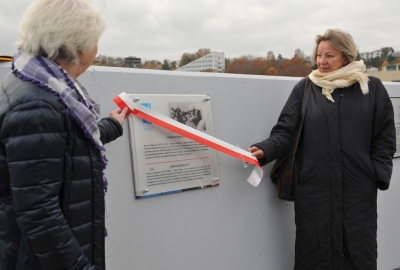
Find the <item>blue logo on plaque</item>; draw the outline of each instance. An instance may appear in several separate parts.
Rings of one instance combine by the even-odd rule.
[[[146,107],[151,109],[151,103],[142,103],[140,104]],[[151,124],[151,122],[147,122],[149,121],[142,119],[144,120],[142,120],[144,124]]]

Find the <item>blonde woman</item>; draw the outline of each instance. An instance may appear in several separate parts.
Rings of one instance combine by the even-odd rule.
[[[105,27],[105,23],[98,9],[93,5],[91,0],[36,0],[25,12],[21,21],[19,51],[14,57],[12,71],[3,80],[0,92],[0,269],[8,270],[15,269],[105,269],[104,239],[106,232],[104,224],[104,195],[107,185],[103,172],[107,162],[104,151],[104,145],[122,135],[126,109],[112,111],[109,118],[99,119],[99,105],[91,99],[85,89],[76,80],[92,63],[97,52],[97,43]]]
[[[294,88],[269,138],[248,149],[264,165],[274,160],[288,155],[299,121],[303,94],[305,90],[306,80],[311,80],[312,87],[307,106],[303,128],[296,157],[297,171],[297,179],[295,183],[295,221],[296,225],[295,270],[324,269],[328,270],[351,269],[368,270],[377,269],[377,189],[386,190],[389,186],[392,170],[392,158],[396,150],[396,139],[392,104],[387,92],[379,79],[366,76],[364,61],[355,61],[357,54],[357,47],[349,33],[338,29],[329,29],[322,35],[317,36],[313,57],[316,67],[307,78],[301,80]]]

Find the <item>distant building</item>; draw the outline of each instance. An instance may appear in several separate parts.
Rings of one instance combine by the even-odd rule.
[[[107,62],[107,57],[103,55],[98,55],[95,57],[95,61],[99,61],[98,62],[106,64]]]
[[[206,55],[191,62],[181,67],[176,69],[176,71],[201,72],[200,71],[208,70],[212,69],[214,72],[223,73],[225,70],[225,57],[224,53],[220,52],[210,52],[212,53]]]
[[[394,64],[392,65],[383,66],[382,68],[382,71],[369,71],[368,74],[370,76],[374,76],[378,78],[382,81],[396,82],[400,82],[400,64]]]
[[[360,53],[360,57],[363,59],[368,59],[377,57],[381,57],[382,53],[382,50],[377,50],[370,52],[366,52]]]
[[[367,74],[369,72],[375,72],[379,71],[379,69],[375,67],[370,67],[366,68],[366,70]]]
[[[267,56],[267,60],[275,60],[275,57],[273,51],[268,51]]]
[[[124,62],[124,59],[120,57],[106,57],[106,64],[109,66],[123,66]]]
[[[397,52],[392,53],[392,57],[396,58],[400,58],[400,51],[395,51]]]
[[[383,71],[400,71],[400,64],[395,64],[393,65],[388,65],[383,67],[382,70]]]
[[[123,59],[125,60],[124,65],[124,66],[130,68],[141,68],[141,58],[132,57],[128,57]]]
[[[114,57],[106,57],[106,61],[107,65],[113,65]]]
[[[123,66],[124,64],[124,59],[121,57],[117,57],[112,60],[112,64],[115,66]]]
[[[120,57],[112,57],[104,55],[97,55],[95,58],[95,62],[99,62],[97,63],[106,66],[115,66],[122,65],[123,63],[123,59]]]

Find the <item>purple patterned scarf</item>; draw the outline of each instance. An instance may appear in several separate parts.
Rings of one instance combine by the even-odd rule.
[[[97,121],[99,118],[99,105],[94,101],[86,93],[84,98],[76,87],[73,78],[57,63],[47,58],[40,56],[34,56],[20,50],[14,57],[12,67],[13,73],[23,80],[32,82],[49,91],[60,98],[60,102],[67,107],[66,112],[78,125],[83,131],[85,135],[95,146],[101,153],[103,162],[102,167],[103,172],[107,164],[107,160],[105,156],[105,149],[100,139],[100,132],[98,128]],[[107,181],[104,176],[104,189],[107,190]]]

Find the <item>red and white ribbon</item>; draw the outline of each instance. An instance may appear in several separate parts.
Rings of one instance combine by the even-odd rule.
[[[234,146],[216,138],[181,123],[153,110],[134,102],[125,92],[123,92],[112,100],[122,109],[128,106],[128,110],[127,114],[132,114],[140,118],[173,132],[181,135],[233,157],[240,159],[247,163],[255,165],[253,171],[247,180],[251,184],[254,186],[258,186],[263,176],[263,172],[257,159],[248,152],[238,147]]]

